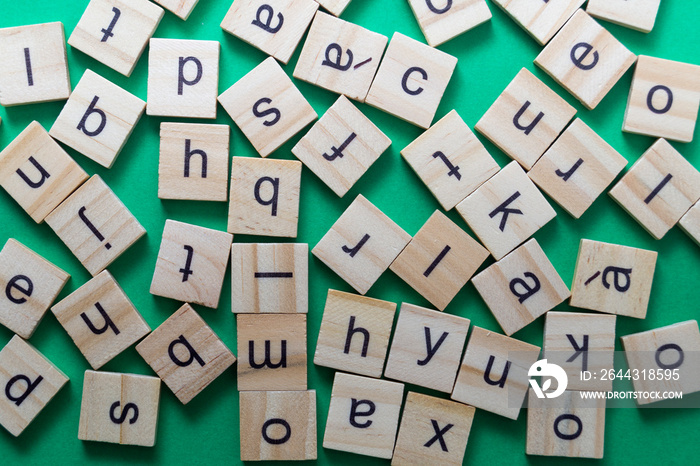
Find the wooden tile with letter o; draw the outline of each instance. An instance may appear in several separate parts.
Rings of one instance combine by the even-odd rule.
[[[592,16],[623,26],[647,33],[653,29],[661,0],[637,0],[633,2],[629,2],[626,0],[589,0],[585,11]]]
[[[491,19],[491,13],[485,0],[459,0],[443,2],[442,0],[409,0],[409,4],[429,45],[436,47],[481,24]]]
[[[576,11],[581,7],[585,0],[565,0],[538,2],[533,2],[529,0],[492,0],[502,9],[518,24],[541,45],[547,44]]]
[[[700,246],[700,202],[696,202],[679,221],[679,225],[684,232]]]
[[[186,21],[190,15],[197,4],[199,0],[154,0],[155,2],[171,12],[181,19]]]
[[[349,4],[351,0],[317,0],[320,6],[333,15],[339,17],[345,9]]]

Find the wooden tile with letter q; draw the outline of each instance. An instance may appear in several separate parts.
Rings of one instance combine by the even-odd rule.
[[[317,114],[274,58],[269,57],[225,91],[218,98],[219,102],[261,156],[265,158],[317,118]]]
[[[78,439],[86,441],[94,441],[151,447],[155,446],[160,395],[161,381],[158,377],[86,370],[84,377],[79,426]]]
[[[456,206],[457,210],[477,236],[495,258],[499,260],[531,236],[557,215],[557,214],[517,162],[513,161],[503,168],[495,175]]]
[[[355,199],[312,250],[313,254],[361,294],[365,294],[381,275],[387,269],[412,238],[408,234],[362,195],[358,195]]]
[[[442,312],[455,296],[473,275],[489,255],[488,251],[440,211],[436,210],[416,234],[391,265],[389,268]]]
[[[481,24],[491,19],[492,15],[485,0],[460,0],[443,2],[442,0],[409,0],[409,4],[429,45],[436,47]]]
[[[679,221],[679,225],[683,231],[687,234],[700,246],[700,202],[696,202],[689,210]]]
[[[541,45],[547,44],[576,11],[581,7],[585,0],[565,0],[538,2],[533,2],[529,0],[493,0],[495,4],[502,9],[518,24]]]
[[[587,13],[594,17],[643,32],[648,33],[653,29],[661,0],[638,0],[632,3],[625,0],[589,0],[586,9]]]
[[[203,390],[237,360],[231,352],[206,323],[189,304],[185,304],[135,347],[138,352],[182,403],[186,404]]]
[[[390,42],[385,55],[366,98],[366,103],[425,129],[429,128],[457,63],[457,58],[399,33],[395,32]]]
[[[166,219],[161,243],[150,289],[151,294],[170,298],[181,301],[190,302],[213,308],[218,306],[220,295],[233,237],[229,233]]]
[[[345,9],[349,4],[351,0],[317,0],[320,6],[333,15],[339,17]]]
[[[154,0],[155,2],[171,12],[181,19],[186,21],[195,7],[199,0]]]
[[[591,17],[582,10],[578,10],[555,37],[536,58],[534,62],[574,96],[589,110],[594,109],[635,61],[637,57]]]
[[[151,329],[120,286],[108,271],[102,272],[55,305],[51,309],[59,322],[67,332],[93,369],[98,369],[133,344],[149,333]]]

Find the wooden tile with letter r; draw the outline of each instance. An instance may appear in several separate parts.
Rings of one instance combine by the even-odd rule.
[[[684,232],[689,235],[691,239],[700,245],[700,201],[693,205],[683,217],[679,220],[679,225]]]
[[[181,19],[186,21],[197,4],[199,0],[154,0],[155,2],[171,12]]]
[[[317,0],[320,6],[333,15],[339,17],[345,9],[349,4],[351,0]]]
[[[491,13],[485,0],[449,0],[445,2],[441,0],[409,0],[409,4],[429,45],[436,47],[491,19]]]
[[[541,45],[547,44],[576,11],[581,7],[585,0],[564,0],[536,2],[529,0],[493,0],[495,4],[505,11],[508,15]]]
[[[592,16],[623,26],[647,33],[653,29],[661,0],[637,0],[633,2],[629,2],[626,0],[589,0],[585,11]]]

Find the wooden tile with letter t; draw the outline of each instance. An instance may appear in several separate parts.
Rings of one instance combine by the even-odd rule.
[[[436,47],[449,40],[491,19],[492,15],[485,0],[460,0],[443,2],[442,0],[409,0],[409,4],[429,45]]]
[[[586,0],[564,0],[536,2],[529,0],[492,0],[541,45],[548,43],[552,38]]]
[[[647,33],[653,29],[661,0],[637,0],[633,2],[629,2],[626,0],[589,0],[587,5],[586,10],[590,15],[613,23]]]
[[[683,231],[687,234],[700,246],[700,202],[696,202],[689,210],[679,221],[679,225]]]
[[[157,3],[174,14],[178,17],[183,20],[187,20],[189,16],[197,4],[199,0],[153,0]]]

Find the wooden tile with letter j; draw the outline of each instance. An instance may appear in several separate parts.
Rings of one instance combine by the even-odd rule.
[[[585,0],[564,0],[537,2],[529,0],[493,0],[495,4],[505,11],[508,15],[541,45],[548,43],[551,39],[581,6]]]
[[[491,19],[492,15],[485,0],[450,0],[446,2],[435,0],[409,0],[409,4],[429,45],[435,47]]]
[[[633,3],[626,0],[589,0],[585,11],[592,16],[623,26],[647,33],[653,29],[661,0],[635,0]]]

